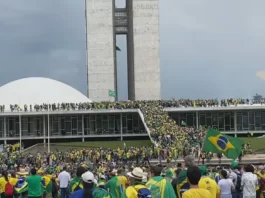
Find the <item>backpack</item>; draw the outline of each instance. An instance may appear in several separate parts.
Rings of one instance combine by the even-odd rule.
[[[137,193],[138,193],[137,197],[140,198],[151,198],[152,196],[151,195],[151,191],[147,188],[142,188],[138,190]]]
[[[7,182],[6,186],[5,184],[5,195],[8,196],[13,196],[14,194],[14,189],[10,182]]]
[[[237,173],[235,172],[237,176],[237,181],[235,185],[235,190],[238,192],[242,192],[241,183],[242,175],[239,173]]]

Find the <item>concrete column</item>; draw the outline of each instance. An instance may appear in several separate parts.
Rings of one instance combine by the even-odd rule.
[[[196,127],[198,130],[199,126],[199,114],[197,110],[196,115]]]
[[[84,135],[84,114],[82,114],[82,142],[86,141],[85,140]]]
[[[234,115],[234,127],[235,133],[235,137],[237,137],[237,114],[235,113],[237,113],[235,110]]]
[[[123,141],[123,127],[122,118],[122,114],[120,114],[120,125],[121,137],[121,141]]]
[[[46,124],[45,115],[43,115],[43,135],[44,139],[43,140],[44,146],[46,146]]]
[[[5,138],[4,142],[5,146],[7,143],[7,139],[6,141],[7,136],[7,132],[6,121],[6,117],[4,117],[4,138]]]
[[[58,135],[62,136],[61,135],[61,117],[63,115],[58,116],[58,126],[59,124],[58,131]]]

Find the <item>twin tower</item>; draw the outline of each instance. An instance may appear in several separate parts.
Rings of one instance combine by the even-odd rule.
[[[158,100],[161,96],[160,70],[159,25],[159,0],[126,0],[126,4],[125,8],[115,8],[115,0],[86,0],[86,28],[87,68],[88,97],[95,101],[113,101],[117,95],[117,76],[116,53],[116,35],[127,35],[127,54],[128,88],[128,100]]]

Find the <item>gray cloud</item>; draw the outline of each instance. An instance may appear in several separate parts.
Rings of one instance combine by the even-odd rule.
[[[260,0],[254,2],[244,1],[218,1],[204,0],[200,1],[160,0],[161,66],[162,98],[212,98],[235,97],[250,97],[257,92],[265,95],[264,86],[265,82],[256,76],[256,71],[264,70],[265,58],[263,54],[265,46],[265,29],[264,22],[265,16],[264,12],[265,2]],[[20,78],[34,76],[50,77],[64,82],[85,93],[86,89],[85,46],[85,31],[84,0],[73,1],[69,0],[48,0],[44,1],[36,0],[19,1],[1,0],[0,5],[0,56],[1,64],[0,85]],[[118,53],[119,85],[119,93],[120,99],[126,99],[127,90],[126,77],[126,45],[124,37],[118,37],[118,44],[122,51]],[[122,1],[118,0],[118,5],[122,5]]]
[[[0,1],[0,23],[1,29],[0,36],[1,40],[0,53],[0,58],[2,61],[0,85],[19,78],[34,76],[50,77],[67,83],[80,90],[86,94],[86,86],[83,85],[86,83],[85,52],[85,28],[84,5],[84,1],[74,1],[66,0],[54,1],[50,0],[44,1],[37,0],[17,1],[15,4],[7,0]]]

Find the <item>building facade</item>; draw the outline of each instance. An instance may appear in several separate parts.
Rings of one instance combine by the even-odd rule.
[[[121,141],[125,137],[146,137],[148,136],[142,121],[137,110],[102,110],[96,111],[91,110],[89,111],[77,111],[45,112],[19,112],[0,113],[0,140],[5,142],[9,140],[19,141],[20,140],[39,140],[43,139],[44,143],[48,139],[69,139],[78,139],[83,141],[87,138],[101,138],[115,137]]]
[[[63,140],[70,141],[74,139],[81,141],[91,138],[116,138],[116,140],[121,140],[131,138],[148,138],[149,134],[143,119],[139,113],[138,109],[116,109],[111,110],[82,110],[64,111],[14,112],[0,112],[0,141],[4,143],[8,141],[40,140],[45,143],[48,138],[55,141]],[[265,134],[265,106],[243,106],[239,107],[228,107],[186,108],[165,108],[164,110],[168,112],[170,117],[175,120],[178,126],[185,122],[187,126],[198,128],[201,126],[208,126],[215,128],[224,133],[236,136],[249,133]]]
[[[236,136],[239,134],[256,133],[261,134],[265,134],[265,106],[258,105],[256,106],[248,106],[226,107],[219,107],[197,108],[180,108],[182,109],[174,108],[170,108],[166,109],[168,112],[171,118],[175,120],[177,124],[181,125],[181,121],[186,122],[187,126],[192,126],[198,128],[201,126],[209,126],[223,132],[227,134],[233,134]]]
[[[87,68],[88,97],[94,101],[110,101],[115,99],[109,93],[110,90],[115,92],[117,98],[117,76],[116,53],[116,35],[126,35],[127,39],[127,47],[128,95],[128,100],[155,100],[160,99],[160,79],[159,22],[159,0],[126,0],[126,8],[115,8],[115,0],[86,0],[86,28]]]

